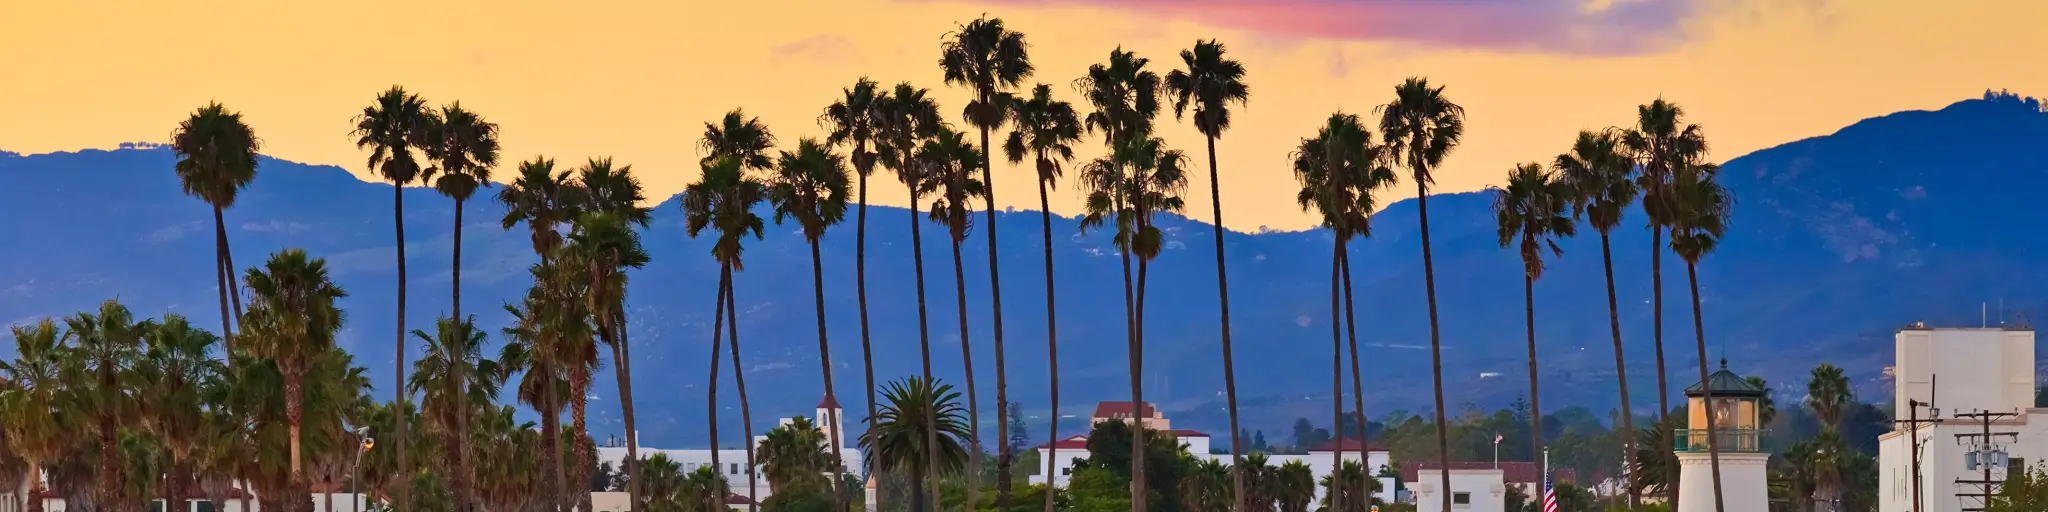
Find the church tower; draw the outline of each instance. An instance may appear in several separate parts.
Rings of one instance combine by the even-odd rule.
[[[815,423],[827,438],[828,446],[844,447],[851,446],[843,443],[841,439],[832,437],[835,431],[834,426],[841,437],[847,436],[847,432],[844,426],[845,418],[845,413],[838,402],[829,396],[822,399],[816,408]]]
[[[1706,380],[1684,390],[1688,405],[1687,428],[1674,431],[1674,447],[1680,468],[1680,492],[1676,512],[1715,512],[1712,457],[1709,451],[1710,442],[1718,451],[1722,497],[1727,511],[1768,511],[1767,465],[1770,455],[1764,448],[1765,431],[1759,421],[1759,405],[1767,390],[1728,370],[1725,358],[1719,370]]]

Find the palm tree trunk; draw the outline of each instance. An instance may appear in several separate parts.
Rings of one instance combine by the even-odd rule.
[[[1137,318],[1131,271],[1130,245],[1127,241],[1126,247],[1121,250],[1127,320],[1127,345],[1132,396],[1133,417],[1131,427],[1133,438],[1131,466],[1131,500],[1133,512],[1148,512],[1145,476],[1145,404],[1142,397],[1142,353],[1136,338]]]
[[[839,410],[834,385],[827,332],[825,302],[822,277],[822,261],[818,239],[811,239],[810,246],[813,263],[814,291],[819,343],[821,369],[825,398],[831,408],[827,409],[826,428],[832,456],[830,487],[833,496],[834,510],[846,510],[847,504],[842,501],[845,496],[842,488],[843,460]]]
[[[287,422],[289,438],[289,464],[291,480],[291,486],[295,489],[304,486],[304,474],[302,468],[301,428],[303,416],[303,383],[296,377],[287,376],[284,387]]]
[[[583,440],[590,438],[586,427],[588,394],[591,379],[590,368],[580,361],[570,369],[572,430],[578,438],[569,440],[574,474],[580,476],[570,482],[576,509],[587,512],[591,509],[588,474],[593,463],[591,449]]]
[[[1418,198],[1418,211],[1425,270],[1425,282],[1430,324],[1433,379],[1438,452],[1440,467],[1449,468],[1448,434],[1443,394],[1443,385],[1439,319],[1437,309],[1433,275],[1433,256],[1431,250],[1426,200],[1428,195],[1425,181],[1417,180]],[[1443,510],[1452,510],[1450,471],[1439,471],[1440,480],[1439,485]]]
[[[1621,396],[1622,424],[1625,435],[1621,436],[1623,441],[1626,463],[1624,467],[1632,470],[1637,466],[1636,438],[1628,386],[1628,381],[1619,321],[1615,284],[1613,278],[1612,259],[1608,233],[1603,229],[1600,234],[1610,316],[1610,328],[1615,349],[1615,357]],[[1626,487],[1631,512],[1640,510],[1640,494],[1632,481]]]
[[[27,477],[27,490],[24,497],[26,512],[45,512],[44,500],[39,495],[44,489],[42,474],[42,468],[38,460],[30,459],[27,464],[28,470]]]
[[[867,412],[865,433],[873,433],[878,412],[873,359],[865,282],[865,228],[867,213],[867,173],[861,171],[858,178],[858,204],[856,228],[856,288],[865,378],[866,404]],[[878,471],[864,471],[866,478],[882,481]],[[876,492],[876,509],[885,509],[881,492]]]
[[[1370,482],[1373,477],[1369,463],[1367,443],[1369,430],[1366,420],[1362,388],[1362,365],[1360,364],[1351,271],[1347,246],[1340,245],[1339,253],[1344,290],[1344,312],[1351,370],[1353,399],[1356,417],[1359,461],[1362,470],[1359,490],[1361,499],[1370,500],[1370,496],[1365,492],[1371,489]],[[1337,451],[1342,451],[1341,441],[1336,447]],[[1333,477],[1333,482],[1341,480]]]
[[[458,512],[470,512],[475,509],[473,490],[473,469],[469,466],[468,445],[468,433],[469,405],[466,398],[467,376],[459,376],[451,379],[454,390],[453,396],[463,411],[455,415],[453,438],[454,458],[453,492]],[[453,318],[458,322],[465,322],[460,306],[460,276],[464,201],[458,198],[455,203],[453,238],[452,288],[452,304]],[[466,361],[461,343],[451,343],[449,348],[452,361]]]
[[[397,467],[402,474],[409,468],[407,451],[408,427],[406,406],[408,399],[405,387],[406,347],[405,311],[407,283],[402,193],[404,187],[394,183],[394,210],[397,262],[397,272],[395,386],[395,402],[394,415],[396,424],[394,445]],[[398,477],[395,481],[397,503],[410,504],[409,480]]]
[[[1340,285],[1341,281],[1341,255],[1342,242],[1333,243],[1333,256],[1330,275],[1330,290],[1332,345],[1332,425],[1331,429],[1333,433],[1332,468],[1342,468],[1341,441],[1344,435],[1342,424],[1343,413],[1342,409],[1344,395],[1342,390],[1343,376],[1343,331],[1340,317],[1341,299]],[[1329,508],[1334,511],[1346,510],[1343,505],[1343,494],[1335,491],[1342,486],[1333,486],[1329,496]],[[1339,471],[1333,469],[1333,482],[1340,481]],[[1315,450],[1313,446],[1307,450]]]
[[[541,412],[543,429],[542,436],[547,453],[543,468],[547,508],[549,512],[558,511],[568,494],[565,478],[560,422],[560,399],[556,397],[558,390],[557,383],[551,375],[543,385],[543,400],[546,410]],[[537,355],[537,357],[553,357],[546,355]]]
[[[637,454],[637,424],[631,385],[629,332],[623,299],[614,312],[613,330],[617,340],[614,346],[615,373],[619,381],[620,395],[627,447],[627,457],[622,463],[628,479],[629,511],[638,508],[642,494],[642,489],[639,477],[639,460]]]
[[[1040,197],[1046,288],[1047,336],[1050,387],[1050,426],[1048,431],[1047,460],[1041,461],[1046,477],[1046,488],[1056,488],[1057,475],[1053,469],[1057,467],[1057,449],[1060,438],[1059,427],[1059,385],[1054,261],[1053,239],[1050,217],[1048,190],[1042,178],[1038,183]],[[1056,492],[1045,492],[1044,512],[1054,512]]]
[[[119,426],[112,412],[103,412],[98,415],[98,431],[100,443],[98,477],[96,482],[98,503],[110,505],[118,502],[121,485],[116,433]],[[112,371],[113,366],[105,361],[101,361],[101,389],[114,389],[116,385]]]
[[[1716,512],[1725,512],[1723,497],[1718,445],[1714,422],[1714,401],[1711,387],[1706,385],[1708,378],[1708,363],[1705,345],[1695,262],[1687,260],[1687,270],[1690,287],[1695,328],[1699,374],[1706,417],[1707,442],[1710,459],[1715,508]]]
[[[910,494],[911,496],[911,506],[910,510],[913,512],[924,512],[928,510],[927,499],[927,494],[913,490]],[[913,465],[911,472],[913,482],[925,481],[925,470],[920,466]]]
[[[726,287],[727,303],[726,311],[728,327],[727,333],[734,375],[735,387],[741,406],[743,435],[745,435],[746,471],[749,488],[749,511],[758,511],[760,496],[758,489],[758,468],[756,462],[749,400],[745,384],[737,331],[735,286],[729,281]]]
[[[965,475],[967,484],[965,490],[966,503],[978,504],[978,493],[983,465],[982,445],[978,430],[978,394],[976,390],[969,337],[969,320],[967,316],[960,238],[954,238],[951,245],[956,283],[956,300],[966,388],[969,407],[968,436],[965,446],[969,453],[969,465]]]
[[[1663,300],[1661,282],[1661,261],[1663,228],[1659,226],[1652,226],[1653,237],[1652,242],[1653,312],[1653,330],[1658,380],[1658,391],[1659,417],[1661,421],[1669,421],[1670,415],[1667,369],[1662,338]],[[1666,487],[1666,499],[1668,503],[1677,504],[1679,487],[1676,483],[1680,479],[1678,467],[1674,464],[1666,466],[1667,482],[1673,482]]]
[[[1220,196],[1220,186],[1214,137],[1205,137],[1209,162],[1213,225],[1220,308],[1220,323],[1225,389],[1231,433],[1233,495],[1235,499],[1232,506],[1233,512],[1247,512],[1247,489],[1246,476],[1241,468],[1243,464],[1243,441],[1239,435],[1242,431],[1240,427],[1234,373],[1234,359],[1232,348],[1228,283],[1225,261],[1225,250],[1224,237],[1228,234],[1223,225]]]
[[[707,415],[710,438],[710,453],[712,469],[719,475],[720,483],[724,483],[726,470],[720,462],[720,451],[718,429],[718,414],[717,397],[718,376],[721,357],[720,336],[724,326],[727,290],[730,286],[731,274],[729,265],[721,263],[720,278],[716,293],[714,312],[714,327],[711,339],[711,352],[707,403],[708,407]],[[722,490],[730,486],[721,486]]]
[[[997,503],[998,510],[1009,510],[1012,496],[1012,464],[1014,455],[1008,441],[1008,408],[1004,335],[999,267],[997,255],[998,245],[994,183],[992,177],[989,138],[989,128],[985,126],[981,128],[983,184],[983,189],[986,206],[989,263],[992,297],[993,348],[996,376],[998,444],[997,460],[998,480],[996,484],[998,496]],[[984,94],[984,104],[988,104],[987,94]],[[981,456],[978,449],[975,457]]]
[[[1531,457],[1539,457],[1543,453],[1543,438],[1541,429],[1542,415],[1540,404],[1539,369],[1537,356],[1533,300],[1533,286],[1534,278],[1524,271],[1525,288],[1525,311],[1530,389]]]
[[[929,387],[935,390],[937,385],[933,378],[931,362],[926,294],[921,247],[921,235],[917,205],[918,195],[912,185],[909,224],[913,245],[913,258],[915,274],[922,370],[922,376]],[[926,422],[926,468],[938,467],[936,449],[938,443],[935,411],[927,407]],[[921,469],[912,475],[920,481],[915,484],[923,485],[931,503],[939,503],[939,487],[935,478],[929,478]]]
[[[216,206],[213,210],[216,223],[216,267],[218,292],[221,311],[222,337],[226,364],[232,367],[234,360],[234,337],[230,322],[230,313],[229,294],[231,289],[235,287],[230,266],[226,262],[226,236],[222,219],[222,209]]]
[[[223,217],[217,213],[215,220],[217,233],[219,233],[218,247],[227,275],[228,292],[230,297],[236,325],[240,325],[243,314],[243,307],[239,287],[235,285],[235,276],[237,272],[233,262],[229,240],[226,234]]]

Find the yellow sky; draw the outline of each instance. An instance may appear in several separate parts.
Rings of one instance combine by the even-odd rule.
[[[0,149],[32,153],[112,146],[123,141],[165,141],[178,120],[211,99],[243,112],[277,158],[362,169],[363,157],[347,137],[351,117],[390,84],[401,84],[438,103],[457,99],[502,125],[506,164],[538,154],[569,162],[605,155],[635,166],[656,198],[665,198],[695,178],[701,124],[737,106],[763,118],[786,145],[822,133],[814,119],[842,88],[864,75],[886,84],[907,80],[931,88],[955,123],[965,92],[944,86],[936,60],[941,35],[986,11],[1028,35],[1039,72],[1031,81],[1054,84],[1056,95],[1079,102],[1070,82],[1119,44],[1151,59],[1161,74],[1180,65],[1177,53],[1198,38],[1220,38],[1248,68],[1254,96],[1219,145],[1224,200],[1234,229],[1303,228],[1311,221],[1294,207],[1286,153],[1334,110],[1369,112],[1404,76],[1425,75],[1468,109],[1469,139],[1437,175],[1441,191],[1475,190],[1499,181],[1513,162],[1550,159],[1580,130],[1627,122],[1635,106],[1661,95],[1684,104],[1724,158],[1835,129],[1856,120],[1897,110],[1935,108],[1998,87],[2031,94],[2048,90],[2048,69],[2036,64],[2048,38],[2037,24],[2048,17],[2048,2],[1853,0],[1735,4],[1693,21],[1688,42],[1649,54],[1597,57],[1299,37],[1199,24],[1200,17],[1155,18],[1139,11],[1059,4],[862,0],[708,2],[704,0],[311,1],[116,2],[78,1],[0,3]],[[1013,166],[998,164],[996,184],[1002,204],[1036,208],[1030,177]],[[1173,123],[1162,129],[1171,144],[1199,155],[1202,141],[1189,124]],[[1208,218],[1206,178],[1189,188],[1191,217]],[[872,189],[877,203],[902,205],[905,196],[891,180]],[[1066,186],[1053,197],[1055,211],[1077,212],[1081,198]],[[1413,195],[1406,185],[1382,202]],[[1083,155],[1101,152],[1091,141]]]

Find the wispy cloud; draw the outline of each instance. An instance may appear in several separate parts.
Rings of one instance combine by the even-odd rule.
[[[771,49],[772,57],[778,61],[793,59],[824,61],[850,61],[857,58],[857,54],[853,51],[850,40],[843,36],[831,34],[820,34],[777,46]]]
[[[993,3],[1021,5],[1090,5],[1126,9],[1290,37],[1311,37],[1421,44],[1454,48],[1597,55],[1625,55],[1665,50],[1695,35],[1692,21],[1753,0],[986,0]]]

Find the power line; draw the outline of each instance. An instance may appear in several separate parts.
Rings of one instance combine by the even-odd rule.
[[[1978,507],[1960,509],[1967,512],[1984,511],[2004,480],[1993,480],[1992,473],[1995,468],[2006,468],[2009,464],[2009,458],[2003,444],[1996,442],[2001,437],[2017,442],[2017,432],[1991,432],[1992,423],[2000,419],[2019,416],[2017,412],[1976,412],[1956,414],[1956,419],[1975,420],[1981,425],[1981,432],[1955,434],[1959,445],[1968,445],[1972,449],[1965,452],[1965,464],[1973,469],[1981,470],[1981,480],[1957,479],[1955,483],[1960,486],[1980,485],[1981,493],[1957,493],[1958,498],[1975,498],[1979,500]]]

